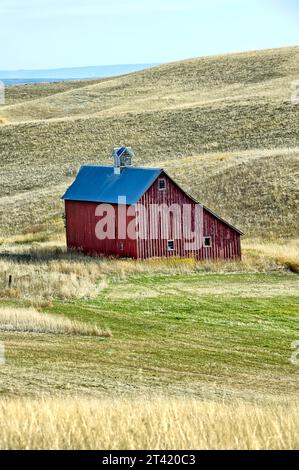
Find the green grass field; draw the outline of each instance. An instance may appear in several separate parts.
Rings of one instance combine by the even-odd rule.
[[[43,307],[44,311],[111,330],[112,338],[58,336],[43,334],[2,332],[1,337],[7,346],[7,365],[0,369],[2,394],[16,395],[50,393],[86,394],[93,396],[135,394],[140,392],[205,397],[210,394],[220,397],[225,395],[254,399],[258,397],[295,396],[297,392],[299,373],[298,369],[290,363],[291,343],[296,337],[298,330],[298,315],[299,301],[297,276],[293,274],[204,274],[200,273],[184,275],[136,275],[113,281],[93,300],[84,300],[68,302],[54,301]]]
[[[24,246],[15,251],[16,261],[2,261],[6,280],[14,262],[19,268],[19,278],[14,274],[13,288],[1,290],[0,323],[0,338],[5,347],[5,364],[0,365],[0,417],[4,427],[0,443],[1,449],[48,448],[54,449],[131,448],[185,448],[288,449],[297,447],[299,368],[291,362],[292,344],[298,337],[298,275],[273,259],[273,246],[268,260],[265,253],[258,259],[256,250],[253,260],[249,244],[247,259],[237,264],[203,265],[186,260],[140,262],[90,259],[75,255],[67,256],[51,245],[45,251],[32,245],[29,259]],[[120,426],[120,431],[115,435],[115,426]]]

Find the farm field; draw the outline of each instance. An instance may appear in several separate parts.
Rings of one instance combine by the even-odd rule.
[[[299,289],[298,193],[299,173],[298,107],[290,104],[290,83],[299,77],[299,46],[280,49],[202,58],[168,64],[125,76],[104,80],[16,86],[8,89],[6,105],[0,107],[0,346],[4,346],[5,362],[0,364],[0,422],[4,423],[0,438],[0,448],[122,448],[275,448],[279,449],[298,448],[298,389],[299,369],[291,360],[293,342],[298,339]],[[177,259],[140,261],[93,258],[66,251],[61,196],[74,177],[80,164],[110,163],[111,148],[121,143],[132,146],[136,152],[136,165],[163,167],[194,197],[245,232],[242,242],[242,261],[206,263]]]
[[[51,335],[17,331],[2,331],[1,336],[6,345],[7,365],[1,368],[2,384],[2,393],[17,395],[65,391],[69,393],[83,393],[93,396],[142,392],[188,395],[205,397],[208,392],[220,398],[223,394],[254,399],[255,395],[274,396],[279,393],[296,397],[298,372],[290,362],[291,344],[297,334],[298,290],[297,276],[293,274],[212,274],[190,273],[186,275],[134,275],[122,280],[114,281],[93,300],[70,302],[53,301],[50,305],[42,307],[42,311],[65,317],[111,331],[114,336],[105,339],[86,335]]]
[[[21,424],[16,410],[23,405],[29,414],[29,422],[42,424],[46,434],[32,433],[30,443],[33,447],[72,448],[91,448],[96,445],[102,448],[167,447],[218,447],[217,438],[223,425],[228,436],[221,446],[232,448],[286,448],[297,445],[294,429],[298,424],[298,369],[290,361],[292,343],[297,336],[299,299],[297,275],[280,269],[272,272],[228,272],[226,266],[219,267],[219,272],[203,272],[201,267],[179,260],[171,264],[156,261],[144,268],[140,262],[90,260],[90,264],[96,264],[106,281],[101,280],[91,298],[65,300],[52,298],[33,307],[42,316],[47,313],[59,323],[64,319],[86,327],[71,335],[68,330],[49,333],[47,324],[43,332],[34,332],[32,327],[37,321],[33,314],[22,327],[12,316],[10,330],[4,328],[2,318],[20,310],[24,318],[34,299],[21,292],[21,299],[3,297],[0,312],[0,334],[6,350],[6,364],[0,367],[0,410],[1,422],[8,420],[8,410],[16,414],[13,421],[18,438],[10,426],[2,435],[0,446],[23,448],[28,425]],[[103,426],[115,420],[115,407],[119,411],[117,416],[124,425],[118,441],[111,430],[105,437],[99,437]],[[160,419],[167,428],[174,414],[181,432],[167,436],[156,431]],[[64,272],[78,272],[82,260],[72,260],[60,266]],[[65,433],[73,434],[74,419],[81,439],[64,440]],[[240,408],[239,432],[233,424],[233,409]],[[140,436],[138,432],[140,420],[152,431]],[[96,329],[111,332],[112,336],[89,334]],[[215,427],[215,415],[220,413],[225,424]],[[252,435],[256,421],[265,423]],[[88,426],[92,426],[96,433],[87,437]],[[190,426],[200,433],[191,437]],[[284,437],[276,431],[281,425],[281,432],[289,435]],[[137,410],[130,419],[128,410]],[[84,260],[84,267],[88,269],[89,260]],[[44,422],[47,416],[51,417],[50,423]],[[199,431],[208,425],[206,433]],[[59,434],[53,433],[53,429],[60,429]],[[268,429],[266,437],[261,430]]]

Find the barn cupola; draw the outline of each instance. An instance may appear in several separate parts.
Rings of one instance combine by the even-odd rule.
[[[114,173],[115,175],[119,175],[124,168],[132,165],[132,158],[134,157],[134,153],[131,147],[126,147],[122,146],[124,147],[118,147],[113,149],[112,158],[113,156],[114,168]]]

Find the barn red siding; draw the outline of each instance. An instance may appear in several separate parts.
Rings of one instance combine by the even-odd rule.
[[[240,259],[241,255],[240,242],[240,234],[232,228],[220,220],[204,208],[203,211],[203,224],[202,237],[211,236],[211,247],[202,247],[201,249],[193,251],[184,251],[184,240],[175,240],[174,247],[174,251],[167,251],[167,240],[160,238],[157,240],[150,240],[150,232],[149,224],[147,224],[147,240],[138,240],[137,245],[137,252],[138,258],[143,259],[151,257],[194,257],[199,260],[236,259]],[[173,204],[191,204],[192,208],[192,213],[194,214],[196,203],[186,194],[164,173],[162,178],[166,178],[166,189],[161,192],[158,188],[158,181],[157,179],[141,198],[140,203],[148,208],[150,204],[166,204],[170,206]]]
[[[107,238],[103,240],[100,240],[96,237],[95,230],[96,225],[100,218],[94,214],[99,203],[89,202],[65,201],[66,228],[67,240],[67,244],[68,248],[76,249],[91,255],[101,255],[124,256],[136,258],[137,256],[136,240],[117,240],[117,234],[118,230],[117,225],[117,221],[118,209],[117,205],[113,205],[115,210],[116,218],[116,239],[111,240]],[[129,222],[133,217],[127,217],[127,222]],[[123,250],[121,250],[121,243],[123,246]]]
[[[199,258],[201,260],[209,260],[241,259],[241,255],[240,234],[210,213],[204,209],[203,212],[203,236],[211,236],[212,247],[202,247],[200,251]]]
[[[184,240],[174,240],[174,251],[167,251],[167,239],[162,239],[161,235],[158,239],[150,239],[150,230],[149,223],[147,223],[147,239],[129,240],[131,239],[119,240],[117,223],[118,205],[113,205],[116,216],[116,239],[108,239],[100,240],[96,237],[95,230],[96,224],[100,218],[95,215],[96,208],[98,203],[91,202],[65,201],[66,219],[67,247],[81,250],[85,253],[93,255],[107,255],[144,259],[152,257],[194,257],[199,260],[241,259],[240,234],[207,210],[203,208],[203,231],[197,236],[211,237],[211,247],[203,247],[194,251],[185,251]],[[193,220],[196,203],[175,184],[167,175],[163,174],[166,181],[166,189],[161,192],[158,188],[158,178],[138,201],[148,209],[151,204],[165,204],[169,206],[173,204],[192,204]],[[127,225],[132,218],[127,216]],[[168,239],[172,239],[171,232]],[[158,228],[161,234],[161,227]],[[183,222],[181,219],[181,227]]]

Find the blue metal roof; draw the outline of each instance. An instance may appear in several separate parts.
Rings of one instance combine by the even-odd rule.
[[[140,198],[153,183],[162,171],[160,168],[141,168],[129,167],[123,168],[119,175],[114,175],[114,167],[110,166],[81,166],[79,171],[75,180],[62,197],[65,200],[96,202],[107,203],[118,203],[118,196],[126,196],[126,204],[136,204]]]

